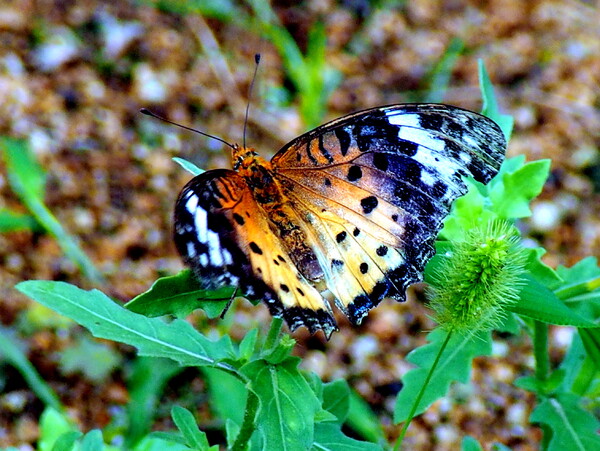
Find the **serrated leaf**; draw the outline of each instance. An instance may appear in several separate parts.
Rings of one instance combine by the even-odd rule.
[[[199,333],[187,322],[180,320],[167,323],[157,318],[149,318],[129,311],[119,306],[100,291],[96,290],[85,291],[67,283],[50,281],[26,281],[18,284],[15,288],[35,300],[74,320],[91,331],[94,336],[121,342],[134,346],[139,350],[140,355],[169,358],[183,365],[196,366],[220,366],[219,361],[234,356],[233,346],[229,337],[224,337],[217,341],[211,341]]]
[[[514,119],[509,115],[501,114],[499,110],[494,92],[494,89],[484,64],[483,60],[479,59],[478,62],[479,82],[483,101],[482,114],[488,117],[497,123],[503,131],[507,142],[509,141],[513,131]]]
[[[474,228],[487,223],[497,216],[494,212],[490,211],[487,205],[489,202],[479,188],[480,183],[470,179],[467,179],[468,192],[453,203],[450,215],[445,219],[443,227],[439,234],[439,239],[447,240],[460,241],[464,237],[466,232]]]
[[[142,314],[149,317],[156,317],[171,314],[181,318],[186,317],[194,310],[200,308],[204,310],[209,318],[216,318],[221,314],[234,294],[235,288],[227,286],[217,290],[202,290],[191,270],[185,269],[175,275],[160,278],[155,281],[149,290],[137,296],[124,306],[133,312]]]
[[[439,361],[433,376],[425,391],[416,411],[415,415],[422,413],[434,402],[446,394],[450,385],[454,381],[459,381],[465,383],[469,381],[472,362],[474,357],[491,354],[491,335],[489,331],[477,333],[473,336],[464,336],[454,333],[447,345]],[[439,328],[428,334],[428,344],[416,349],[409,353],[406,359],[418,367],[409,371],[402,377],[403,387],[396,400],[394,419],[395,423],[407,421],[411,408],[446,337],[447,332]]]
[[[489,186],[489,198],[492,203],[492,210],[501,218],[506,219],[521,218],[531,216],[531,211],[529,207],[530,202],[541,193],[544,184],[548,177],[551,160],[539,160],[527,163],[518,169],[512,172],[502,171],[495,180],[501,180],[501,182],[497,181]]]
[[[339,424],[328,422],[330,423],[319,423],[315,424],[315,437],[313,446],[309,449],[316,451],[378,451],[383,449],[382,447],[373,443],[356,440],[347,436],[342,432]]]
[[[534,410],[530,416],[530,421],[544,425],[544,433],[551,435],[546,450],[551,451],[561,451],[565,450],[576,451],[586,451],[600,449],[600,437],[597,432],[600,427],[600,422],[588,412],[580,408],[578,404],[580,400],[577,396],[567,393],[563,393],[556,396],[544,399]]]
[[[348,414],[350,407],[350,389],[347,382],[342,379],[338,379],[323,385],[323,408],[336,416],[340,424],[344,422]]]
[[[193,163],[189,161],[182,158],[176,157],[174,157],[171,159],[193,175],[196,176],[206,171],[198,167]]]
[[[171,411],[171,415],[175,424],[186,440],[186,444],[193,449],[197,449],[200,451],[207,451],[210,447],[206,434],[199,429],[193,414],[188,410],[180,406],[174,405]]]
[[[600,327],[599,325],[582,316],[567,306],[550,290],[526,273],[523,277],[525,284],[519,294],[519,298],[516,303],[509,305],[508,309],[513,312],[548,324],[563,325],[567,325],[579,327],[592,328]]]
[[[545,248],[539,247],[534,248],[527,248],[523,250],[527,253],[527,259],[526,268],[534,279],[551,289],[562,284],[563,280],[555,270],[544,263],[541,258],[546,252]]]
[[[288,450],[307,449],[312,445],[314,437],[314,422],[315,414],[322,408],[319,401],[302,375],[297,368],[299,358],[289,358],[275,366],[263,360],[258,360],[243,366],[240,371],[250,379],[250,387],[258,397],[260,401],[260,408],[257,420],[257,428],[262,437],[264,449],[284,451]]]

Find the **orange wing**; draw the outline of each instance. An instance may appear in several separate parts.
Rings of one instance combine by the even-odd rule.
[[[245,180],[237,172],[220,169],[206,172],[192,179],[181,192],[176,205],[175,228],[174,234],[176,246],[186,262],[194,271],[204,289],[215,289],[224,285],[236,285],[242,293],[254,299],[263,299],[267,304],[272,315],[284,318],[293,330],[301,325],[307,326],[312,333],[321,328],[328,337],[337,327],[329,305],[320,294],[302,275],[291,262],[279,239],[272,231],[264,211],[254,198]]]
[[[450,106],[429,104],[387,106],[360,112],[329,123],[295,139],[276,154],[272,160],[273,170],[295,210],[302,217],[306,234],[313,237],[311,241],[323,269],[327,287],[337,299],[337,304],[355,323],[359,323],[369,310],[386,296],[404,300],[406,286],[421,280],[424,267],[434,252],[433,242],[454,200],[467,191],[462,176],[473,176],[476,180],[486,183],[496,174],[504,157],[505,141],[502,132],[494,122],[478,114]]]

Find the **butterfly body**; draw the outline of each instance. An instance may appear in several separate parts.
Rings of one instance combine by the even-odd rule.
[[[431,104],[411,104],[376,108],[344,117],[300,136],[281,149],[270,162],[259,157],[253,149],[233,146],[233,171],[220,169],[206,172],[192,179],[181,192],[175,208],[175,242],[186,263],[193,268],[202,286],[209,289],[234,284],[244,295],[265,300],[273,315],[284,317],[292,329],[304,324],[312,332],[322,329],[328,337],[336,327],[330,300],[354,323],[359,323],[365,315],[385,297],[404,300],[406,287],[421,280],[425,265],[434,252],[433,242],[454,199],[467,191],[462,177],[471,176],[485,183],[497,172],[504,156],[505,140],[497,125],[483,116],[454,107]]]

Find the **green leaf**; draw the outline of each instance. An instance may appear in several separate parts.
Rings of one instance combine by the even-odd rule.
[[[75,427],[71,420],[57,410],[51,407],[47,407],[41,415],[39,423],[40,427],[40,438],[38,441],[38,451],[51,451],[59,438],[65,434],[72,432],[79,432]]]
[[[340,424],[346,420],[350,407],[350,389],[347,382],[342,379],[338,379],[323,385],[323,408],[336,416]]]
[[[181,433],[186,440],[186,444],[192,448],[201,451],[209,450],[210,446],[206,434],[199,429],[193,414],[188,410],[180,406],[174,405],[171,411],[171,414],[174,422]]]
[[[342,432],[339,424],[328,422],[330,423],[319,423],[315,424],[315,434],[314,443],[310,449],[316,451],[320,450],[337,451],[376,451],[384,449],[373,443],[356,440],[347,436]]]
[[[484,62],[480,59],[478,62],[478,66],[480,86],[483,102],[482,114],[488,117],[497,123],[503,131],[507,142],[509,141],[512,133],[514,122],[513,118],[509,115],[500,114],[494,92],[494,89],[488,74],[485,68]]]
[[[66,349],[61,353],[59,364],[64,374],[69,375],[76,373],[83,373],[89,380],[98,384],[105,380],[115,368],[120,365],[122,359],[121,355],[103,343],[94,342],[85,337],[78,338],[76,344]]]
[[[257,423],[258,430],[262,437],[264,449],[273,450],[288,450],[307,449],[312,445],[314,437],[314,421],[315,415],[321,408],[321,404],[302,375],[297,368],[299,358],[289,358],[277,365],[270,364],[263,360],[258,360],[245,365],[240,369],[250,380],[250,387],[258,397],[260,401],[260,407]]]
[[[422,413],[434,402],[446,394],[451,382],[458,381],[465,383],[469,381],[472,362],[474,357],[491,354],[491,336],[489,330],[472,336],[464,336],[454,333],[441,357],[437,367],[416,411],[416,415]],[[407,420],[412,406],[435,359],[446,337],[446,332],[439,328],[428,334],[428,344],[416,349],[409,353],[406,359],[419,367],[409,371],[402,377],[403,387],[396,400],[394,416],[394,422],[399,423]]]
[[[579,398],[573,394],[562,393],[544,400],[536,407],[530,416],[530,422],[539,423],[543,426],[548,451],[560,451],[564,450],[577,451],[586,451],[600,449],[600,436],[596,433],[600,427],[600,422],[592,415],[579,407]]]
[[[97,290],[86,291],[64,282],[42,281],[26,281],[18,284],[16,288],[33,299],[74,320],[90,330],[94,336],[121,342],[134,346],[139,350],[140,355],[169,358],[188,366],[217,366],[225,368],[230,367],[218,362],[234,355],[230,337],[224,337],[217,341],[211,341],[199,333],[186,321],[176,320],[168,324],[157,318],[150,319],[131,312],[119,306],[101,292]]]
[[[101,430],[95,429],[90,431],[84,435],[81,441],[81,449],[87,451],[104,451],[104,443]]]
[[[545,248],[539,247],[534,248],[527,248],[523,250],[528,254],[526,268],[530,273],[533,278],[542,284],[551,289],[562,284],[563,280],[557,272],[542,261],[541,258],[546,252]]]
[[[182,167],[193,175],[196,176],[205,172],[205,170],[201,169],[191,162],[182,158],[177,157],[173,157],[172,160],[174,161]]]
[[[219,418],[223,420],[228,419],[233,421],[240,427],[242,423],[247,397],[247,389],[240,379],[221,370],[207,367],[202,369],[202,371],[208,386],[209,402],[212,412]]]
[[[453,37],[439,61],[435,64],[427,78],[428,92],[424,102],[433,103],[439,103],[443,101],[446,92],[448,88],[452,73],[460,56],[463,52],[465,47],[464,41],[457,37]]]
[[[248,331],[242,340],[239,346],[239,359],[242,360],[249,361],[255,353],[258,334],[258,329],[256,328]]]
[[[546,159],[530,162],[513,171],[509,171],[503,168],[493,181],[488,185],[489,193],[489,198],[492,203],[492,210],[500,217],[504,219],[523,218],[531,215],[531,211],[529,207],[529,202],[541,193],[543,186],[548,177],[551,160]],[[524,160],[524,156],[515,157],[520,160]]]
[[[0,144],[7,166],[9,181],[12,188],[37,221],[48,233],[54,237],[65,254],[70,259],[79,267],[85,276],[95,283],[103,283],[103,278],[86,255],[73,238],[65,230],[56,218],[43,202],[45,179],[45,175],[36,161],[25,141],[8,138],[0,138]]]
[[[508,309],[513,312],[548,324],[593,328],[600,327],[599,325],[580,315],[575,311],[566,306],[554,293],[529,275],[529,273],[524,275],[525,284],[520,293],[518,301],[514,304],[508,306]]]
[[[383,443],[385,439],[381,423],[379,419],[365,400],[351,388],[349,400],[349,410],[346,420],[346,424],[362,437],[372,442]]]
[[[185,269],[176,275],[159,278],[153,284],[149,290],[137,296],[124,306],[133,312],[142,314],[149,317],[156,317],[171,314],[181,318],[186,317],[194,310],[200,308],[204,310],[209,318],[214,318],[220,316],[232,297],[236,288],[228,286],[213,291],[201,289],[199,283],[191,270]]]
[[[571,392],[580,396],[588,396],[592,397],[595,395],[589,393],[594,389],[594,384],[600,380],[600,360],[595,360],[587,353],[579,334],[574,334],[572,341],[566,356],[565,357],[559,367],[565,371],[565,376],[561,390]],[[584,329],[578,330],[581,333]]]
[[[74,446],[76,442],[83,434],[79,431],[71,431],[63,434],[56,440],[52,448],[52,451],[72,451]]]
[[[483,451],[483,449],[479,443],[476,439],[470,436],[465,436],[467,437],[464,437],[461,443],[461,451]]]
[[[42,402],[48,407],[53,408],[56,412],[65,410],[58,397],[51,387],[42,379],[21,348],[25,346],[25,343],[20,342],[14,337],[7,328],[0,326],[0,341],[2,344],[0,347],[0,357],[13,367],[18,370],[21,375],[31,389]]]
[[[44,197],[45,189],[46,176],[41,166],[39,165],[29,147],[25,141],[6,137],[0,137],[0,147],[3,151],[6,164],[9,181],[13,190],[21,197],[42,199]]]
[[[600,369],[600,330],[596,329],[578,329],[585,349],[587,354],[596,365],[596,369]]]
[[[482,193],[483,184],[470,179],[465,180],[468,187],[468,192],[463,196],[455,200],[452,206],[450,215],[445,219],[443,228],[439,234],[438,239],[444,240],[461,241],[467,231],[487,223],[498,216],[489,209],[489,201]]]
[[[580,314],[593,320],[600,318],[600,270],[596,257],[588,257],[578,262],[569,269],[561,265],[557,268],[557,273],[564,281],[561,285],[553,287],[555,294],[569,306]]]
[[[165,386],[170,379],[181,372],[184,369],[171,359],[144,357],[138,356],[134,361],[131,370],[126,377],[126,382],[130,398],[129,402],[126,407],[129,424],[125,437],[125,448],[129,449],[138,442],[150,431],[159,400]]]
[[[41,227],[40,226],[33,216],[19,213],[3,208],[0,211],[0,233],[5,233],[24,230],[41,231]]]

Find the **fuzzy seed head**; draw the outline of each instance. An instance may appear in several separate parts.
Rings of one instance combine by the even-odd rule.
[[[454,243],[454,248],[450,255],[444,256],[441,266],[435,273],[427,294],[430,300],[430,305],[435,312],[434,318],[440,325],[448,330],[472,333],[477,330],[488,329],[498,325],[506,314],[506,307],[516,301],[523,282],[522,276],[526,260],[526,255],[523,248],[519,246],[519,235],[517,230],[507,221],[493,220],[468,232],[462,241]]]

